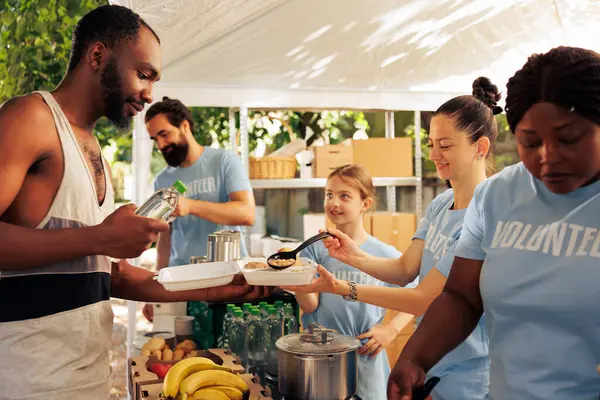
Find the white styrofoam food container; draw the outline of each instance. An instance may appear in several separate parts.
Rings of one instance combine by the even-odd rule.
[[[240,272],[240,269],[235,261],[229,261],[227,262],[217,262],[194,264],[170,267],[161,269],[155,279],[164,286],[166,290],[173,291],[179,291],[208,288],[226,285],[232,282],[235,275]]]
[[[277,270],[270,268],[255,270],[245,270],[245,265],[250,262],[261,262],[266,263],[266,258],[248,258],[235,261],[193,264],[163,268],[154,279],[164,286],[167,291],[180,291],[216,287],[226,285],[232,282],[235,275],[241,271],[249,285],[269,286],[308,285],[316,273],[316,263],[307,258],[300,257],[293,266],[284,270]]]
[[[236,261],[246,280],[250,285],[265,286],[276,286],[305,285],[310,284],[316,272],[317,264],[308,258],[300,257],[292,267],[282,270],[276,270],[272,268],[268,268],[255,270],[255,269],[247,270],[243,267],[250,262],[261,262],[266,263],[266,258],[249,258]]]

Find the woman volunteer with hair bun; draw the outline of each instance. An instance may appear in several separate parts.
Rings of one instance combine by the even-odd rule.
[[[393,371],[388,386],[388,399],[410,399],[413,388],[423,385],[425,372],[470,335],[484,312],[490,339],[490,394],[494,400],[597,400],[600,392],[600,378],[595,367],[600,361],[600,292],[598,285],[600,278],[600,55],[592,51],[569,47],[558,47],[546,53],[531,56],[523,67],[509,80],[506,104],[508,122],[516,137],[518,153],[523,162],[510,167],[478,186],[466,214],[450,275],[443,292],[431,305],[418,329],[408,343]]]
[[[452,98],[438,108],[432,118],[429,136],[430,158],[435,163],[439,178],[452,182],[452,188],[437,196],[428,207],[410,246],[400,258],[384,258],[375,254],[369,254],[357,245],[351,237],[341,230],[330,230],[336,237],[323,240],[331,257],[352,266],[378,279],[402,286],[419,276],[420,282],[416,288],[394,288],[362,284],[337,278],[323,267],[318,267],[320,276],[309,285],[289,288],[298,292],[315,292],[332,293],[349,297],[353,285],[356,300],[416,315],[421,317],[434,299],[441,293],[449,273],[454,255],[453,251],[461,232],[465,213],[476,186],[486,179],[487,162],[498,133],[494,115],[503,110],[495,103],[501,98],[498,89],[488,78],[480,77],[472,83],[473,94]],[[487,397],[489,372],[488,341],[487,332],[482,321],[465,342],[441,360],[429,372],[429,376],[436,376],[442,379],[432,392],[432,400],[483,400]]]

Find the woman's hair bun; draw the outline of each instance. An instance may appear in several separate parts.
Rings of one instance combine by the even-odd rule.
[[[162,101],[167,101],[172,100],[167,96],[163,96]]]
[[[479,77],[473,82],[472,87],[472,95],[479,100],[486,104],[492,111],[494,115],[501,113],[503,111],[502,107],[498,106],[497,103],[501,98],[501,95],[496,85],[492,83],[490,79],[486,77]]]

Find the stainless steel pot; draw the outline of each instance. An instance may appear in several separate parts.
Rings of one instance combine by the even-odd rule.
[[[238,260],[240,257],[240,243],[241,237],[239,231],[218,231],[208,236],[207,249],[208,254],[207,255],[209,262],[228,261]]]
[[[287,335],[279,339],[276,343],[278,350],[278,386],[280,394],[286,399],[303,400],[344,400],[352,398],[357,393],[358,377],[358,355],[357,350],[360,346],[360,341],[353,337],[343,335],[315,324],[311,324],[307,332]]]

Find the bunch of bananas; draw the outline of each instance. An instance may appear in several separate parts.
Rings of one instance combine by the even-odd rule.
[[[249,389],[246,383],[237,375],[231,372],[230,368],[217,365],[212,360],[202,357],[195,357],[182,360],[173,366],[168,372],[164,380],[161,399],[168,400],[246,400],[249,396]]]

